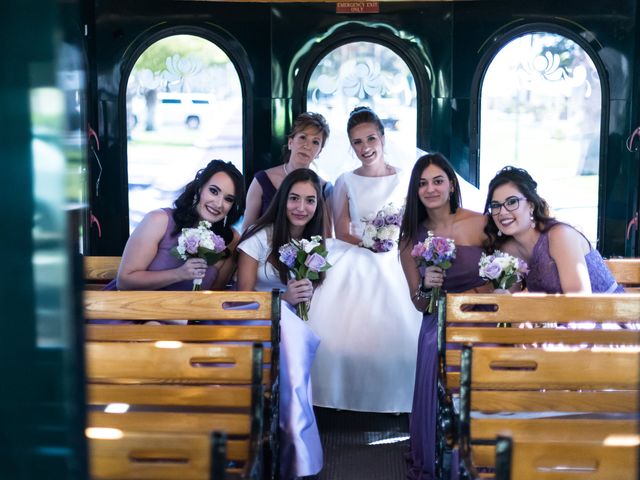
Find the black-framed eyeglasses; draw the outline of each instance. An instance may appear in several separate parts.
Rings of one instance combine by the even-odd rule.
[[[512,196],[507,198],[504,202],[491,202],[489,205],[489,210],[492,215],[498,215],[502,207],[504,206],[505,210],[510,212],[518,209],[520,200],[527,200],[523,197]]]

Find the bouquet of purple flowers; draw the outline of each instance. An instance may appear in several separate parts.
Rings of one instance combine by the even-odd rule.
[[[370,214],[362,220],[365,224],[362,239],[362,246],[376,252],[387,252],[393,249],[398,241],[403,213],[403,208],[396,208],[391,202],[375,214]]]
[[[418,242],[413,248],[411,254],[417,261],[418,265],[426,267],[434,265],[446,270],[452,266],[452,262],[456,254],[456,249],[454,240],[444,237],[434,236],[432,231],[428,231],[427,238],[422,242]],[[432,313],[435,307],[437,307],[440,291],[440,287],[435,287],[432,289],[430,301],[427,309],[428,313]]]
[[[294,279],[298,280],[302,279],[317,280],[320,278],[319,273],[329,269],[331,265],[326,259],[328,253],[323,242],[321,236],[312,236],[310,240],[304,239],[299,240],[293,239],[288,243],[280,247],[279,252],[279,260],[289,268]],[[301,302],[296,307],[297,314],[304,321],[308,321],[308,310],[309,306],[308,302]]]
[[[203,220],[194,228],[183,228],[178,240],[178,246],[171,248],[171,254],[183,260],[191,258],[201,258],[205,259],[208,265],[212,265],[222,258],[226,257],[226,244],[222,238],[209,229],[212,227],[210,222]],[[202,278],[197,278],[193,280],[193,291],[201,290]]]
[[[515,283],[521,281],[528,272],[528,266],[526,262],[521,259],[510,255],[499,250],[490,255],[482,254],[479,264],[479,273],[480,277],[492,281],[494,288],[507,290]]]

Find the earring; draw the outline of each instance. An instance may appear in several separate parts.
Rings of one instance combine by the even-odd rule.
[[[498,230],[497,235],[499,237],[501,237],[503,234],[501,230]]]
[[[530,212],[530,216],[531,226],[532,229],[535,229],[536,225],[535,218],[534,220],[533,212]]]
[[[193,197],[192,206],[195,206],[196,205],[198,200],[198,196],[196,192]]]

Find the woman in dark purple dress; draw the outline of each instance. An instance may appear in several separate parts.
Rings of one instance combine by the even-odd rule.
[[[485,210],[490,214],[485,231],[490,240],[489,250],[498,249],[525,260],[530,268],[526,281],[527,289],[531,292],[558,293],[618,293],[624,291],[607,268],[599,252],[593,248],[585,237],[574,228],[549,216],[549,208],[545,200],[537,194],[537,184],[526,170],[507,165],[490,181]]]
[[[478,265],[486,238],[483,232],[486,220],[482,214],[461,208],[460,189],[454,170],[445,157],[436,153],[424,155],[416,163],[411,174],[400,238],[400,257],[415,308],[422,312],[426,311],[432,287],[441,287],[446,292],[488,291],[484,280],[480,278]],[[415,480],[426,480],[435,478],[435,461],[437,394],[437,317],[435,312],[431,314],[424,313],[419,339],[414,394],[410,423],[410,450],[408,456],[409,469],[408,478]],[[434,235],[454,239],[456,246],[456,256],[451,268],[445,272],[435,265],[421,270],[410,253],[414,244],[427,238],[427,231],[432,231]]]
[[[247,191],[246,208],[244,214],[243,231],[253,224],[261,216],[265,213],[282,182],[287,175],[295,169],[304,168],[310,168],[311,163],[319,156],[329,136],[330,130],[325,118],[321,114],[310,112],[306,112],[297,116],[293,124],[291,132],[287,137],[287,143],[283,147],[283,164],[257,172]],[[323,195],[325,201],[330,191],[330,185],[321,179]],[[330,216],[325,214],[326,233],[330,233]]]
[[[194,279],[202,279],[202,290],[216,290],[224,288],[235,268],[234,251],[240,235],[231,226],[240,219],[244,201],[244,183],[242,175],[232,163],[213,159],[205,168],[198,171],[194,180],[187,184],[182,194],[175,200],[173,209],[168,208],[155,210],[147,214],[131,235],[125,247],[117,276],[105,289],[134,290],[192,290]],[[201,220],[209,221],[212,225],[211,229],[225,240],[230,255],[210,267],[202,258],[191,258],[184,261],[173,256],[169,251],[177,245],[182,228],[196,227]]]

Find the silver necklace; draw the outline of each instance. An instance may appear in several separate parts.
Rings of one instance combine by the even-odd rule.
[[[283,164],[283,169],[286,177],[288,174],[288,172],[286,168],[286,164],[287,163]]]

